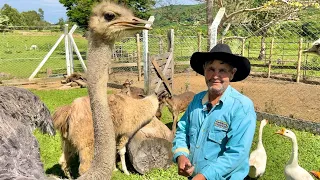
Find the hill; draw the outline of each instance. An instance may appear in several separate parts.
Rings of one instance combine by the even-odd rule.
[[[188,31],[193,32],[201,32],[205,35],[207,30],[206,21],[206,4],[198,4],[196,5],[173,5],[162,7],[157,8],[152,10],[151,14],[155,16],[154,27],[153,33],[159,33],[167,30],[174,27],[176,33],[183,32],[189,35]],[[320,25],[318,21],[320,14],[320,10],[315,8],[307,8],[299,13],[297,20],[293,21],[285,21],[280,24],[292,24],[294,28],[292,31],[301,32],[301,36],[306,36],[306,33],[313,38],[320,36]],[[217,12],[218,8],[213,11]],[[234,31],[238,31],[238,29]]]

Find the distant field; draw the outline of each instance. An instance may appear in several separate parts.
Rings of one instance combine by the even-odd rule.
[[[52,32],[22,32],[18,31],[13,33],[2,33],[0,36],[0,79],[25,78],[29,77],[59,38],[62,33]],[[295,66],[298,58],[299,38],[287,40],[285,39],[274,39],[272,54],[273,65],[281,66],[284,65],[290,65]],[[189,36],[179,36],[175,37],[174,52],[174,57],[175,61],[189,61],[191,54],[197,50],[206,51],[207,43],[207,38],[201,38],[201,47],[198,43],[198,36]],[[40,71],[36,77],[46,77],[46,68],[50,68],[54,74],[60,74],[66,72],[64,39],[62,41]],[[260,37],[252,37],[245,41],[243,55],[247,57],[255,64],[263,64],[268,61],[270,56],[271,38],[266,38],[266,59],[261,61],[257,60],[260,50]],[[135,62],[137,49],[136,40],[133,36],[132,38],[126,38],[120,42],[116,43],[117,62],[125,63],[126,62]],[[151,55],[163,53],[168,49],[167,36],[156,36],[150,35],[149,40],[149,51]],[[308,55],[304,54],[302,57],[302,65],[319,69],[305,71],[305,76],[320,76],[320,58],[314,55]],[[87,41],[81,34],[75,34],[74,39],[84,60],[86,59]],[[238,39],[228,39],[223,42],[230,44],[233,53],[242,54],[242,42]],[[295,75],[297,70],[293,69],[285,69],[281,68],[272,70],[273,73]],[[74,63],[75,71],[82,71],[78,58],[74,52]],[[253,71],[266,72],[268,68],[253,68]],[[303,45],[303,49],[310,47],[310,43],[306,41]],[[31,45],[36,45],[38,49],[31,49]],[[279,60],[286,63],[277,64]],[[132,59],[128,59],[131,55]]]

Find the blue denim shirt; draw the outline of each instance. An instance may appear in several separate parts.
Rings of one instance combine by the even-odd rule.
[[[185,113],[178,123],[177,131],[173,143],[173,161],[176,162],[176,158],[181,155],[188,157],[195,169],[192,177],[199,173],[203,174],[207,180],[221,180],[225,179],[232,180],[238,180],[243,179],[247,176],[249,169],[249,154],[256,126],[256,115],[253,103],[249,98],[243,95],[229,85],[220,99],[219,103],[212,107],[210,111],[207,110],[208,96],[206,90],[197,94],[189,105]]]

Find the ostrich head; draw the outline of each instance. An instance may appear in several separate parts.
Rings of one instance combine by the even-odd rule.
[[[108,1],[104,1],[98,5],[93,8],[91,18],[90,16],[89,28],[91,32],[91,35],[97,38],[109,41],[115,40],[126,35],[142,29],[152,29],[144,25],[153,23],[152,22],[146,21],[138,18],[134,16],[132,12],[125,8],[116,4],[112,3]]]
[[[27,90],[22,88],[10,87],[2,87],[0,90],[0,108],[4,109],[5,114],[9,116],[13,117],[13,119],[17,120],[34,130],[35,128],[39,128],[42,132],[51,135],[55,135],[55,132],[50,112],[44,103],[40,99],[40,98],[31,92]]]
[[[320,172],[316,171],[310,171],[310,173],[311,173],[318,179],[320,179]]]
[[[295,134],[291,131],[287,129],[283,128],[282,129],[277,131],[276,134],[278,134],[288,137],[292,139],[296,138]]]

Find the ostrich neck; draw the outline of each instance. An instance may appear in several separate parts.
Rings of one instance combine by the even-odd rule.
[[[290,159],[288,163],[289,164],[297,166],[298,164],[298,146],[296,137],[293,137],[291,138],[292,142],[292,151]]]
[[[258,142],[258,148],[263,148],[263,144],[262,140],[263,130],[264,126],[262,125],[261,124],[259,130],[259,134],[258,139],[259,137]]]
[[[89,41],[88,58],[88,69],[87,73],[88,83],[88,88],[93,118],[94,134],[94,158],[91,166],[93,171],[101,170],[100,174],[101,173],[106,174],[111,174],[113,169],[114,164],[115,150],[115,136],[114,132],[113,123],[110,117],[109,108],[107,98],[108,67],[110,62],[113,44],[115,42],[104,42],[100,39],[96,38],[95,40],[94,38]]]

